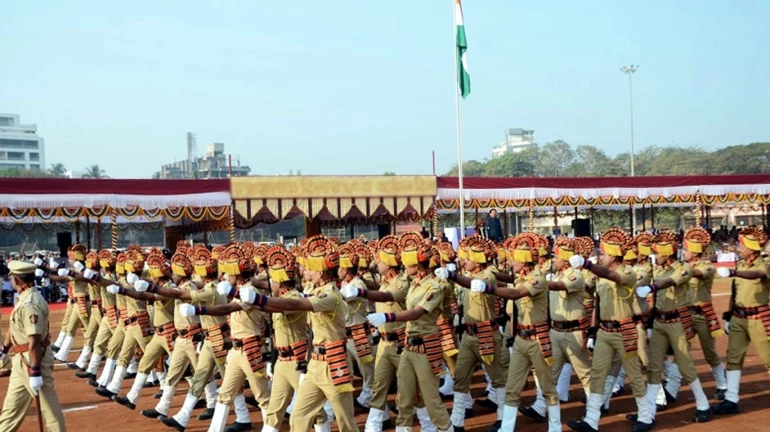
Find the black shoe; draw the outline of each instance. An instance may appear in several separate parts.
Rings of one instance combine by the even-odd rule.
[[[147,409],[145,410],[141,410],[140,413],[141,415],[146,417],[149,418],[153,418],[166,417],[154,409]]]
[[[662,412],[667,410],[668,409],[668,405],[661,405],[657,404],[656,407],[656,412]]]
[[[254,396],[247,396],[249,397],[245,397],[245,402],[246,404],[258,409],[260,408]]]
[[[722,401],[725,399],[726,389],[717,389],[717,390],[713,397],[717,400]]]
[[[448,395],[444,394],[440,392],[439,391],[440,396],[442,400],[442,401],[453,400],[453,393]]]
[[[51,345],[52,349],[54,353],[58,353],[60,351],[60,347],[59,347],[55,345]]]
[[[117,394],[113,393],[110,391],[105,387],[100,387],[95,390],[95,393],[103,397],[110,399],[114,396],[117,396]]]
[[[248,431],[252,429],[252,425],[249,421],[249,423],[244,423],[234,422],[234,423],[228,426],[225,430],[225,432],[239,432]]]
[[[79,378],[95,380],[96,379],[96,375],[88,372],[86,371],[80,371],[75,373],[75,376]]]
[[[654,421],[651,423],[644,423],[638,422],[631,427],[631,432],[647,432],[651,430],[655,427],[655,425]]]
[[[127,380],[135,379],[137,375],[136,373],[127,373],[124,379]]]
[[[598,432],[598,430],[594,428],[584,421],[582,420],[572,420],[567,423],[568,427],[577,432]]]
[[[613,398],[620,396],[624,394],[624,387],[620,386],[617,391],[613,391],[612,395],[610,396]]]
[[[736,414],[740,412],[737,403],[727,400],[725,400],[716,406],[712,408],[713,414],[719,415]]]
[[[465,431],[464,427],[458,427],[456,426],[453,428],[455,432],[465,432]]]
[[[87,384],[93,387],[97,388],[100,386],[98,382],[96,380],[92,379],[88,379],[87,382]]]
[[[488,430],[488,432],[498,432],[501,428],[502,424],[502,420],[497,420]]]
[[[389,405],[388,407],[390,412],[394,413],[394,414],[398,415],[398,411],[397,407],[393,405]]]
[[[465,410],[465,417],[466,419],[474,417],[474,413],[472,408]]]
[[[583,405],[587,405],[587,398],[585,396],[581,396],[579,399],[579,400]]]
[[[633,423],[637,423],[638,421],[638,414],[627,414],[626,417],[627,420]],[[652,423],[653,425],[655,424],[654,419]]]
[[[668,392],[664,386],[663,388],[666,399],[669,404],[675,403],[677,399]]]
[[[161,398],[163,394],[163,390],[161,390],[154,394],[153,397],[155,399],[159,399]]]
[[[498,411],[498,405],[490,400],[488,399],[479,399],[474,402],[477,406],[494,411]]]
[[[535,409],[530,406],[529,407],[519,406],[518,411],[523,415],[530,418],[539,423],[544,423],[546,420],[546,418],[538,413]]]
[[[291,415],[290,413],[286,412],[285,411],[284,418],[285,420],[289,420]]]
[[[600,409],[600,412],[602,416],[604,416],[610,413],[610,409],[609,408],[605,408],[603,404]]]
[[[84,373],[85,369],[81,368],[75,363],[67,363],[67,368],[80,371]]]
[[[364,412],[368,412],[370,408],[366,407],[359,403],[357,399],[354,399],[354,406],[357,411]]]
[[[144,388],[148,388],[157,387],[159,386],[159,382],[155,381],[156,382],[148,382],[150,381],[146,382],[145,383],[143,387]]]
[[[207,403],[205,399],[200,399],[196,404],[193,409],[196,410],[206,408]]]
[[[128,408],[132,410],[136,410],[136,406],[135,404],[130,402],[127,397],[115,396],[113,396],[112,399],[115,402]]]
[[[185,431],[185,427],[181,425],[172,417],[167,417],[169,418],[164,418],[160,420],[163,424],[170,428],[172,428],[178,431],[179,432],[183,432]]]
[[[394,426],[391,419],[388,419],[382,422],[382,430],[391,429],[393,429]]]
[[[205,420],[209,420],[213,418],[214,413],[215,409],[213,408],[207,408],[204,412],[199,415],[198,415],[197,419],[202,421]]]
[[[696,410],[695,416],[694,417],[694,421],[697,423],[704,423],[710,421],[712,414],[712,409],[710,408],[706,410]]]

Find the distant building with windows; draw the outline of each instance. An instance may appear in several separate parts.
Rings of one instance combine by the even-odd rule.
[[[202,157],[194,157],[188,152],[189,158],[184,160],[176,161],[162,166],[160,171],[155,174],[153,178],[164,179],[213,179],[228,178],[230,173],[229,158],[224,151],[224,143],[212,143],[207,146],[206,156]],[[232,167],[232,177],[244,176],[248,176],[250,172],[250,167],[240,165],[239,161],[235,161]]]
[[[37,126],[34,124],[22,125],[18,114],[0,114],[0,170],[4,170],[14,168],[45,170],[46,166],[45,161],[45,157],[44,138],[37,136]]]
[[[505,139],[499,144],[493,148],[492,153],[493,158],[497,158],[506,154],[517,153],[521,152],[536,145],[534,135],[534,130],[526,130],[522,128],[510,128],[505,131]]]

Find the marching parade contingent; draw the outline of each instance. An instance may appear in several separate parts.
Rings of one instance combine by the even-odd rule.
[[[314,235],[294,246],[235,243],[213,247],[181,240],[172,251],[133,245],[123,250],[90,251],[78,243],[68,249],[68,266],[42,260],[9,262],[8,269],[18,298],[3,339],[0,361],[11,361],[11,373],[0,420],[0,431],[18,431],[33,400],[41,430],[67,431],[53,376],[54,361],[65,363],[97,394],[135,412],[141,396],[158,399],[154,407],[137,413],[183,432],[192,416],[210,421],[209,431],[279,430],[287,422],[292,431],[330,431],[333,421],[341,432],[358,431],[355,412],[369,412],[363,430],[373,432],[385,430],[462,431],[475,406],[469,385],[480,365],[487,383],[486,398],[474,402],[497,413],[489,431],[514,431],[518,422],[539,422],[546,431],[596,432],[614,394],[627,384],[632,390],[637,412],[627,414],[628,430],[640,432],[654,429],[656,414],[676,402],[682,384],[689,386],[696,405],[690,421],[707,423],[713,416],[739,413],[741,370],[750,344],[770,370],[770,260],[763,252],[769,236],[760,229],[748,228],[739,233],[738,262],[733,268],[715,267],[704,255],[712,237],[703,228],[688,229],[681,238],[672,232],[630,234],[617,228],[603,232],[597,244],[591,237],[557,237],[554,241],[527,231],[498,243],[477,234],[460,240],[459,247],[412,232],[366,241]],[[69,298],[58,336],[52,338],[48,306],[35,286],[35,278],[44,276],[68,286]],[[560,403],[567,401],[573,371],[584,392],[585,414],[580,418],[562,418]],[[690,347],[696,337],[711,369],[716,393],[708,396],[697,374]],[[734,278],[728,311],[719,319],[711,301],[714,278]],[[532,372],[538,396],[526,404],[521,397]],[[720,356],[714,340],[728,334],[727,357]],[[74,343],[80,329],[83,342],[75,360]],[[184,400],[179,410],[170,409],[175,396]],[[388,395],[396,392],[396,407],[388,406]],[[156,383],[159,391],[149,396],[150,383]],[[236,422],[227,424],[232,409]]]

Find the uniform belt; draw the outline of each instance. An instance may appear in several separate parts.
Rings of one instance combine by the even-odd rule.
[[[632,317],[635,323],[640,323],[645,324],[648,320],[650,314],[648,313],[644,313],[642,314],[636,314]]]
[[[320,355],[325,355],[326,353],[326,348],[323,346],[313,346],[313,354]]]
[[[659,311],[659,309],[656,313],[656,319],[661,322],[666,323],[676,322],[681,320],[680,314],[678,310],[668,311]]]
[[[257,335],[253,337],[241,339],[232,339],[233,347],[238,349],[243,348],[244,345],[252,340],[256,340],[257,343],[261,342],[260,341],[260,339]]]
[[[763,311],[760,309],[765,307],[750,307],[734,306],[733,311],[733,316],[743,319],[749,319],[753,318],[758,315]]]
[[[231,327],[227,324],[222,324],[218,326],[220,326],[222,333],[224,333],[229,332],[230,328]],[[209,335],[209,331],[208,329],[204,329],[203,332],[206,337],[210,336]]]
[[[399,341],[399,337],[398,333],[392,332],[382,332],[380,334],[383,339],[388,342],[397,342]]]
[[[573,320],[569,321],[551,321],[551,329],[552,329],[558,332],[571,332],[580,330],[580,320]]]
[[[608,332],[612,332],[615,333],[620,332],[621,327],[621,323],[618,321],[611,321],[607,320],[605,321],[601,321],[600,324],[601,329]]]
[[[424,340],[422,337],[418,336],[410,336],[408,337],[407,338],[407,344],[411,346],[423,345],[424,344]]]
[[[23,345],[13,345],[9,353],[15,353],[19,354],[21,353],[25,353],[29,351],[29,344],[25,344]],[[46,349],[51,343],[50,339],[50,335],[41,341],[42,354],[44,354]]]
[[[537,332],[534,326],[521,326],[521,325],[516,328],[517,335],[521,337],[526,339],[530,339],[537,335]]]
[[[688,306],[692,314],[704,315],[703,309],[701,306],[697,305],[691,305],[689,306]]]
[[[353,332],[353,326],[349,327],[346,327],[346,335],[349,339],[353,337],[352,330]],[[370,332],[371,325],[367,322],[368,323],[363,323],[363,327],[368,335]]]

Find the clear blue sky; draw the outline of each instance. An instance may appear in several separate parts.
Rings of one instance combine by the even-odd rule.
[[[431,173],[431,150],[437,150],[437,171],[443,174],[455,161],[453,0],[389,1],[232,1],[38,2],[17,0],[4,5],[0,30],[0,112],[20,113],[24,123],[36,123],[47,145],[47,163],[59,162],[76,171],[97,162],[113,177],[148,177],[164,163],[185,157],[185,133],[197,132],[199,153],[211,142],[224,142],[227,151],[251,166],[254,174],[277,174],[299,169],[305,174]],[[532,128],[539,143],[562,139],[573,145],[594,144],[614,154],[628,149],[628,82],[618,67],[627,64],[642,65],[634,77],[636,147],[675,144],[709,149],[770,139],[770,51],[770,1],[560,1],[466,0],[464,4],[472,93],[462,104],[465,160],[487,158],[507,127]]]

